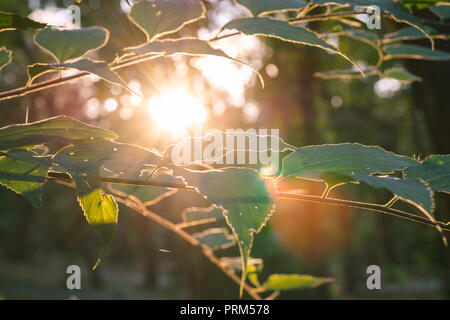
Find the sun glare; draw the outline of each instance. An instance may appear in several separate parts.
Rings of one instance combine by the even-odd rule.
[[[181,88],[175,88],[177,89],[167,90],[158,95],[150,98],[147,105],[149,114],[152,119],[159,127],[172,133],[172,135],[180,135],[188,128],[194,125],[203,123],[207,117],[207,111],[201,102],[186,90]]]

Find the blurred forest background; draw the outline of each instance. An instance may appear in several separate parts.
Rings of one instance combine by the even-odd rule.
[[[174,138],[150,118],[146,102],[158,90],[182,86],[201,98],[209,113],[204,126],[214,128],[280,128],[280,134],[287,142],[297,146],[328,143],[355,142],[382,147],[400,154],[422,157],[433,153],[450,154],[450,62],[392,61],[393,66],[403,65],[424,80],[407,85],[392,79],[369,78],[348,80],[321,80],[313,76],[315,72],[349,67],[346,60],[318,49],[284,43],[275,39],[260,39],[242,36],[224,43],[223,48],[260,69],[267,85],[262,90],[248,68],[225,61],[180,57],[154,60],[118,71],[133,89],[143,94],[143,100],[107,83],[88,78],[16,99],[0,102],[0,126],[24,122],[27,108],[30,122],[61,114],[114,130],[122,141],[162,149]],[[0,194],[0,297],[7,299],[26,298],[69,298],[154,299],[159,298],[238,299],[238,287],[204,258],[200,251],[146,218],[120,205],[118,228],[108,255],[95,271],[91,271],[101,250],[97,236],[85,221],[72,189],[54,184],[46,184],[43,208],[35,209],[25,199],[2,187]],[[273,273],[302,273],[336,278],[336,283],[315,289],[283,292],[280,297],[286,299],[361,299],[397,298],[415,299],[450,299],[450,250],[444,247],[439,234],[431,228],[396,218],[344,208],[282,200],[268,226],[256,236],[252,257],[264,259],[264,267],[260,280]],[[112,61],[121,48],[145,42],[144,34],[131,24],[124,14],[129,10],[125,1],[84,0],[81,6],[81,26],[101,25],[109,29],[112,35],[109,42],[97,55],[107,61]],[[23,86],[27,81],[26,66],[36,62],[49,62],[51,58],[33,44],[33,33],[25,31],[0,32],[0,44],[14,50],[14,61],[0,72],[0,91]],[[64,9],[75,1],[1,0],[0,10],[61,26],[66,18]],[[206,1],[213,10],[210,16],[182,30],[180,36],[186,36],[200,28],[199,35],[208,38],[222,25],[243,11],[227,1]],[[200,198],[189,192],[180,191],[151,208],[157,213],[180,222],[183,208],[205,205]],[[383,203],[389,200],[389,194],[369,187],[348,185],[333,191],[331,196],[371,202]],[[368,66],[376,62],[377,54],[373,48],[352,40],[339,39],[339,45]],[[73,263],[82,267],[82,290],[66,290],[66,267]],[[382,272],[382,290],[369,291],[366,287],[366,267],[372,264],[380,265]],[[450,221],[450,197],[437,193],[436,217],[442,221]],[[313,194],[320,194],[324,188],[320,184],[301,182],[298,186]],[[400,26],[390,20],[382,19],[383,32],[398,30]],[[435,48],[450,52],[449,43],[438,39]],[[442,33],[450,33],[450,27],[433,26]],[[430,43],[424,40],[416,42],[426,46]]]

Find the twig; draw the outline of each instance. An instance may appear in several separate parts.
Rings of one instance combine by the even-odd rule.
[[[87,72],[80,72],[73,75],[58,78],[51,80],[41,82],[27,86],[22,87],[3,92],[0,93],[0,101],[19,97],[24,96],[31,93],[40,91],[57,86],[70,82],[77,79],[80,79],[91,74]],[[143,54],[145,55],[134,56],[124,60],[110,64],[111,69],[114,70],[134,65],[135,64],[151,60],[157,58],[162,56],[158,55]]]
[[[332,205],[337,205],[358,208],[391,215],[410,220],[411,221],[424,224],[435,228],[438,224],[444,231],[450,231],[450,224],[437,221],[436,224],[428,219],[424,217],[407,212],[387,207],[385,205],[370,203],[347,200],[343,199],[325,198],[325,199],[320,196],[298,194],[298,193],[281,192],[277,191],[275,196],[279,198],[284,198],[310,202],[322,203]],[[136,181],[127,179],[117,178],[101,177],[102,182],[122,184],[127,184],[145,186],[151,186],[191,190],[195,191],[195,189],[184,184],[180,183],[176,183],[156,181],[146,180],[148,181]],[[69,181],[72,179],[69,174],[54,172],[49,172],[47,177]]]
[[[437,223],[444,231],[450,231],[450,225],[442,222],[437,221],[436,224],[426,218],[407,212],[387,207],[383,205],[379,204],[361,202],[341,199],[328,198],[324,199],[320,196],[306,195],[284,192],[277,192],[277,197],[303,201],[343,206],[356,208],[363,209],[386,214],[395,216],[419,223],[421,223],[435,228]]]
[[[154,213],[143,206],[136,203],[128,199],[124,199],[120,197],[116,197],[116,200],[121,203],[134,210],[144,216],[158,223],[163,226],[167,229],[175,233],[185,240],[193,246],[197,247],[201,247],[203,253],[205,257],[219,268],[232,280],[237,284],[240,285],[241,281],[239,277],[235,274],[233,270],[225,265],[215,256],[213,252],[210,248],[206,246],[201,244],[197,239],[187,232],[175,224],[168,220]],[[244,290],[255,300],[262,300],[262,298],[256,291],[256,289],[250,286],[246,282],[243,285]]]

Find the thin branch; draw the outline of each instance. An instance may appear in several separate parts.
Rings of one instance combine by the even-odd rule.
[[[40,91],[57,86],[70,82],[74,80],[83,78],[91,74],[88,72],[80,72],[73,75],[68,76],[40,82],[32,85],[14,89],[0,93],[0,101],[19,97],[24,96],[31,93]],[[160,57],[161,55],[144,54],[144,55],[135,56],[122,60],[123,61],[113,63],[109,65],[112,70],[115,70],[133,65]]]
[[[420,216],[407,212],[387,207],[383,205],[379,204],[368,203],[348,200],[340,199],[328,198],[324,199],[319,196],[296,194],[298,193],[277,192],[277,196],[281,198],[293,199],[296,200],[334,205],[350,207],[368,210],[395,216],[402,218],[407,219],[414,222],[421,223],[434,228],[438,225],[445,231],[450,231],[450,225],[442,222],[437,221],[436,224],[428,219],[424,217]]]
[[[111,183],[124,184],[142,186],[149,186],[162,187],[180,189],[194,189],[181,183],[166,182],[146,180],[134,180],[118,178],[101,177],[101,182]],[[73,180],[69,174],[50,171],[49,170],[48,175],[49,179],[50,178],[66,180]]]
[[[437,221],[435,223],[424,217],[418,215],[403,211],[387,207],[385,205],[361,202],[342,199],[326,198],[325,199],[320,196],[297,194],[299,193],[280,192],[276,192],[275,197],[291,199],[302,201],[321,203],[332,205],[337,205],[358,208],[391,215],[410,220],[411,221],[424,224],[433,227],[439,226],[446,231],[450,231],[450,224]],[[146,181],[137,181],[119,178],[100,177],[102,182],[122,184],[127,184],[145,186],[151,186],[171,188],[193,190],[194,192],[195,189],[184,184],[180,183],[174,183],[148,180]],[[52,172],[48,172],[48,178],[61,179],[67,181],[72,181],[70,175],[64,173]]]
[[[175,233],[193,246],[197,247],[201,247],[203,253],[205,257],[219,268],[232,280],[237,284],[240,285],[241,281],[239,277],[235,274],[233,270],[220,261],[220,259],[216,257],[211,249],[207,246],[203,245],[194,237],[175,224],[168,220],[154,213],[143,206],[139,205],[132,201],[128,199],[124,199],[120,197],[116,197],[116,200],[121,203],[134,210],[144,216],[158,223],[163,226],[167,229]],[[257,293],[256,289],[250,286],[246,283],[244,283],[243,288],[253,299],[258,300],[262,300],[262,297]]]

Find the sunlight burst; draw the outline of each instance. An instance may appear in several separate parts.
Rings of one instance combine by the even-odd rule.
[[[167,90],[158,95],[156,95],[148,100],[148,112],[153,121],[154,121],[163,129],[169,131],[174,135],[178,135],[184,132],[188,128],[194,125],[203,123],[207,117],[207,111],[199,99],[195,97],[186,90],[182,88],[175,88],[177,89]]]

